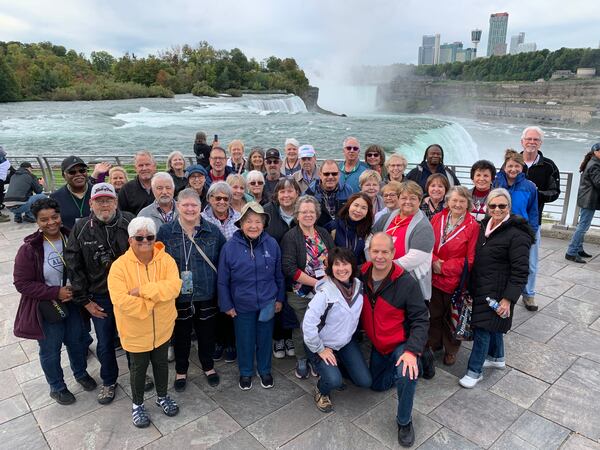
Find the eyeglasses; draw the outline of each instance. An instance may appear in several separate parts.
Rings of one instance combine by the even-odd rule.
[[[149,242],[151,242],[155,240],[156,236],[155,235],[139,236],[137,235],[133,237],[136,242],[142,242],[145,240]]]
[[[278,160],[269,159],[264,162],[268,165],[274,165],[279,163],[279,160]]]
[[[260,186],[264,185],[264,182],[259,180],[260,181],[251,181],[247,183],[251,185],[253,186],[257,186],[256,185]]]
[[[357,152],[360,150],[360,147],[356,146],[347,146],[344,148],[348,151],[352,151]]]
[[[299,159],[301,159],[301,160],[306,162],[307,161],[312,161],[313,157],[303,157]]]
[[[339,174],[339,172],[323,172],[322,176],[323,175],[325,177],[337,177]]]
[[[224,157],[210,157],[210,160],[217,161],[222,161],[227,159]]]
[[[368,153],[367,152],[366,157],[378,157],[380,156],[379,153]]]
[[[527,141],[539,142],[542,140],[538,138],[534,138],[528,137],[529,138],[525,138],[522,140]]]
[[[223,196],[213,196],[212,198],[217,202],[221,201],[226,202],[230,201],[229,200],[229,197]]]
[[[491,210],[493,210],[497,208],[501,210],[505,210],[508,206],[507,204],[487,204],[487,208]]]
[[[102,198],[97,198],[93,200],[96,203],[100,205],[107,205],[112,204],[115,200],[115,198],[109,197],[100,197]]]
[[[383,196],[383,198],[391,198],[396,197],[399,195],[395,193],[384,193]]]
[[[85,174],[89,171],[88,170],[87,168],[81,168],[79,169],[75,169],[69,170],[68,169],[67,174],[72,175],[81,174]]]

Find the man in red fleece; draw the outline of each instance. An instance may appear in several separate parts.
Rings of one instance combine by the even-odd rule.
[[[370,261],[363,265],[361,272],[364,286],[364,299],[361,319],[365,331],[373,344],[370,360],[370,369],[373,381],[372,390],[383,391],[395,385],[397,389],[398,402],[397,417],[399,444],[407,448],[414,444],[414,429],[412,423],[412,410],[420,364],[419,357],[427,341],[429,321],[429,314],[420,288],[416,280],[393,261],[395,248],[391,237],[382,231],[374,235],[370,242],[369,249]]]

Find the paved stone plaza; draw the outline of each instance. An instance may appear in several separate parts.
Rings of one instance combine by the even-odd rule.
[[[14,338],[12,329],[19,298],[12,283],[13,259],[24,236],[36,229],[34,225],[1,224],[0,229],[0,449],[53,449],[218,448],[361,449],[398,448],[395,421],[395,391],[377,393],[348,386],[346,391],[333,393],[334,413],[323,414],[315,408],[311,393],[316,379],[298,380],[293,375],[294,359],[274,360],[275,389],[265,390],[256,381],[252,390],[243,392],[237,387],[238,374],[236,364],[218,363],[222,383],[215,389],[208,386],[195,354],[189,371],[190,381],[185,394],[171,393],[182,409],[178,417],[168,418],[154,406],[152,397],[147,403],[153,424],[145,430],[136,429],[131,422],[131,396],[126,359],[121,351],[119,358],[121,375],[115,401],[109,406],[98,405],[95,393],[84,392],[72,377],[64,351],[63,362],[67,384],[78,400],[73,406],[60,406],[52,400],[38,360],[38,342]],[[545,238],[542,243],[538,292],[539,313],[530,313],[520,305],[516,307],[513,329],[506,337],[507,370],[484,371],[484,379],[473,391],[459,387],[458,378],[464,374],[469,352],[466,344],[461,350],[455,367],[444,367],[437,354],[437,376],[431,381],[419,381],[413,417],[416,430],[416,449],[600,449],[600,256],[583,266],[564,261],[566,241]],[[95,357],[90,357],[88,371],[99,381],[99,365]],[[600,254],[600,247],[589,245],[585,247],[592,254]]]

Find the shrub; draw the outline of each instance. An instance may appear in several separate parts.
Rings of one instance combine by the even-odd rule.
[[[204,96],[215,97],[218,95],[217,91],[210,86],[206,81],[199,81],[194,84],[192,91],[193,96]]]

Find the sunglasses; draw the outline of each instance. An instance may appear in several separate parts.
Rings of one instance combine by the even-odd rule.
[[[156,236],[155,235],[139,236],[137,235],[133,237],[136,242],[142,242],[145,240],[149,242],[151,242],[155,240]]]
[[[488,204],[487,207],[488,209],[493,210],[497,208],[501,210],[505,210],[508,206],[507,204]]]
[[[380,156],[379,153],[367,153],[366,156],[369,157],[378,157]]]
[[[229,201],[229,197],[223,196],[215,196],[213,197],[216,202],[222,201],[227,202]]]
[[[352,151],[357,152],[360,150],[360,147],[356,146],[347,146],[344,148],[348,151]]]
[[[274,165],[279,163],[279,160],[274,160],[268,159],[270,160],[266,160],[266,164],[270,165]]]
[[[323,176],[326,177],[335,177],[339,175],[339,172],[323,172]]]
[[[88,170],[87,168],[81,168],[79,169],[75,169],[69,170],[68,169],[67,174],[71,175],[80,174],[85,174],[89,171]]]
[[[260,186],[264,185],[264,182],[262,181],[251,181],[247,183],[253,186],[259,185]]]

